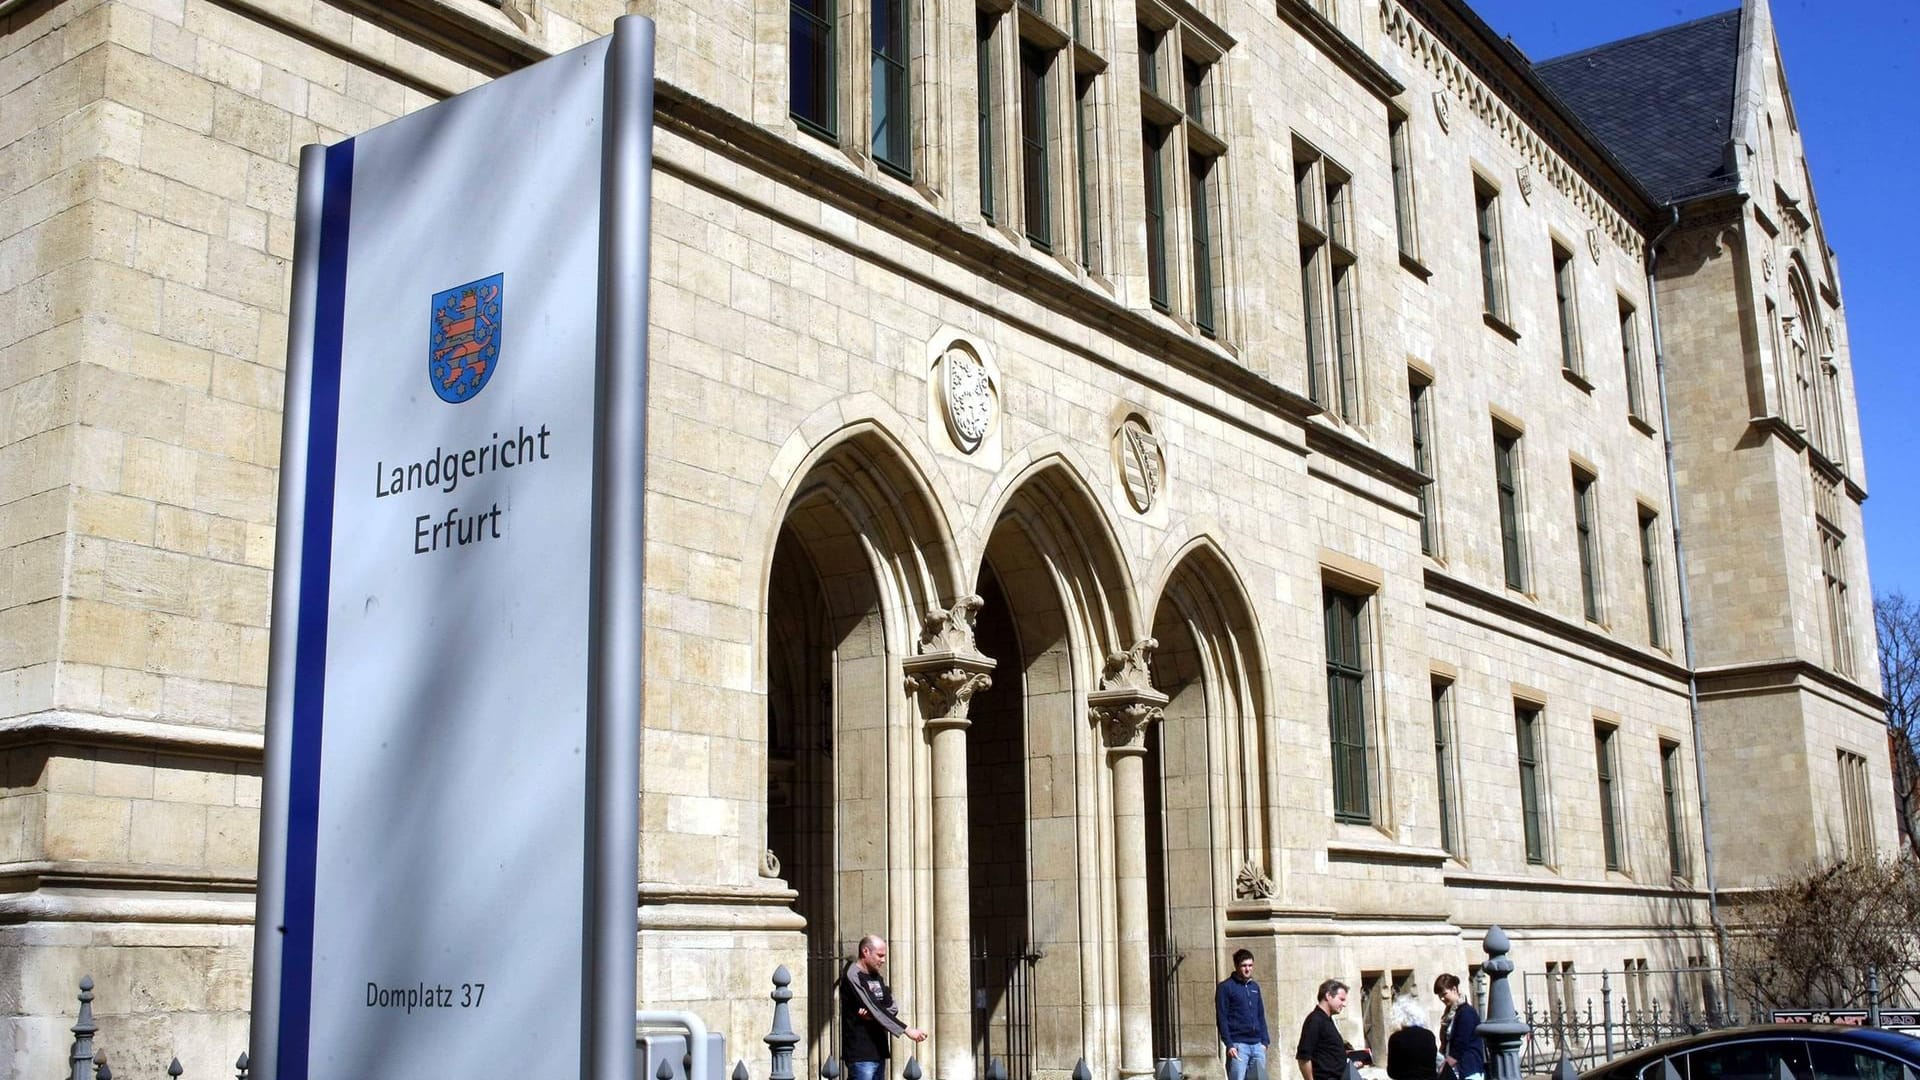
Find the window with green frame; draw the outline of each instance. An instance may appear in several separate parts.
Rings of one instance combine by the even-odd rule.
[[[1335,819],[1341,822],[1366,824],[1372,821],[1367,673],[1365,658],[1365,598],[1328,588],[1323,591],[1328,702]]]
[[[1676,742],[1660,739],[1659,746],[1661,765],[1662,791],[1670,874],[1677,878],[1686,876],[1686,865],[1682,819],[1680,768],[1680,745]]]
[[[1496,428],[1494,438],[1497,504],[1502,544],[1503,569],[1507,586],[1517,590],[1525,590],[1527,585],[1521,522],[1519,475],[1519,436],[1515,433]]]
[[[1623,867],[1619,797],[1616,787],[1617,759],[1615,753],[1615,737],[1618,730],[1612,725],[1596,722],[1594,730],[1597,782],[1605,868],[1610,871],[1621,871]]]
[[[907,0],[869,0],[871,16],[871,42],[872,152],[877,163],[897,176],[912,177],[911,120],[910,27]]]
[[[1418,488],[1420,519],[1421,546],[1424,554],[1435,556],[1438,552],[1438,528],[1435,519],[1434,467],[1432,451],[1432,383],[1417,373],[1409,373],[1409,400],[1414,468],[1427,478]]]
[[[1546,863],[1547,827],[1546,791],[1540,746],[1541,711],[1539,707],[1524,703],[1516,703],[1515,710],[1516,741],[1526,861],[1532,865],[1542,865]]]
[[[1458,817],[1459,801],[1456,775],[1451,703],[1452,683],[1435,678],[1431,685],[1433,734],[1441,843],[1442,849],[1457,857],[1461,852]]]
[[[1163,312],[1170,310],[1170,291],[1168,277],[1168,249],[1165,204],[1165,150],[1170,134],[1169,129],[1147,122],[1142,133],[1144,153],[1143,169],[1149,299],[1154,308]]]
[[[801,127],[828,138],[837,136],[837,96],[836,19],[835,0],[791,0],[789,30],[789,82],[790,114]]]
[[[997,94],[993,45],[998,16],[982,13],[976,15],[976,114],[978,142],[979,193],[983,218],[990,222],[997,221],[998,208],[995,197],[996,160],[996,134],[994,120],[994,107]]]
[[[1048,81],[1056,54],[1024,40],[1020,46],[1020,101],[1023,197],[1026,236],[1037,247],[1050,251],[1053,245],[1051,178],[1049,148],[1052,120],[1048,96]]]
[[[1577,547],[1584,617],[1590,622],[1600,622],[1602,613],[1600,569],[1594,493],[1595,479],[1576,467],[1572,473]]]
[[[1563,370],[1577,376],[1585,374],[1580,344],[1577,299],[1577,286],[1574,257],[1568,249],[1555,242],[1552,246],[1552,257],[1557,320]]]
[[[1659,540],[1657,514],[1642,506],[1639,511],[1639,542],[1644,596],[1650,644],[1657,648],[1666,648],[1666,640],[1657,553]]]

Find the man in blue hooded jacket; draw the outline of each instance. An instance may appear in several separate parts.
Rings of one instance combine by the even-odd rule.
[[[1226,1047],[1228,1080],[1247,1080],[1249,1074],[1257,1080],[1264,1080],[1266,1049],[1270,1042],[1264,1004],[1259,985],[1253,978],[1255,964],[1252,951],[1242,948],[1233,953],[1234,972],[1218,984],[1216,991],[1216,1021],[1220,1040]]]

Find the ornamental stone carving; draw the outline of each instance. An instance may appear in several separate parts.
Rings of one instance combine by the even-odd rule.
[[[1121,483],[1130,503],[1137,512],[1144,514],[1151,510],[1165,483],[1165,453],[1163,445],[1144,419],[1136,415],[1129,415],[1115,435],[1115,450]]]
[[[971,697],[990,688],[995,661],[978,653],[974,641],[974,620],[984,601],[976,595],[961,596],[950,608],[933,610],[924,615],[918,655],[904,662],[905,689],[919,701],[924,719],[930,727],[966,726]]]
[[[1587,233],[1587,239],[1590,255],[1594,263],[1599,264],[1601,256],[1602,243],[1600,231],[1596,228],[1588,228]]]
[[[1168,696],[1151,687],[1149,656],[1158,645],[1154,638],[1143,638],[1127,651],[1110,653],[1100,690],[1088,694],[1089,718],[1101,728],[1107,746],[1112,753],[1145,753],[1143,734],[1148,726],[1163,719]]]
[[[764,849],[760,876],[768,878],[778,878],[781,874],[781,863],[774,851],[770,849]]]
[[[978,449],[991,430],[997,413],[997,390],[984,364],[969,348],[957,343],[947,349],[941,361],[940,383],[941,397],[949,434],[958,448],[968,454]]]
[[[949,609],[933,609],[924,616],[918,651],[923,655],[947,652],[970,654],[975,651],[974,621],[984,602],[977,594],[960,597]]]
[[[1250,860],[1242,864],[1237,873],[1235,881],[1235,895],[1238,900],[1260,900],[1273,898],[1276,890],[1270,878]]]
[[[1443,90],[1436,90],[1433,94],[1433,102],[1436,119],[1443,133],[1450,131],[1450,106],[1448,94]]]
[[[1524,201],[1530,204],[1533,188],[1533,181],[1530,165],[1522,164],[1517,169],[1517,185]]]

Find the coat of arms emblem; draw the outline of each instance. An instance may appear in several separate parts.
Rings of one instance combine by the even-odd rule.
[[[433,295],[428,366],[429,381],[438,397],[450,403],[462,403],[476,396],[492,377],[499,359],[503,305],[503,274],[495,274]]]

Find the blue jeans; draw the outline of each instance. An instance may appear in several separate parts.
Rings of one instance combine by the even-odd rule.
[[[883,1072],[883,1061],[848,1061],[848,1080],[881,1080]]]
[[[1249,1073],[1258,1080],[1266,1080],[1266,1045],[1257,1043],[1235,1043],[1230,1046],[1238,1054],[1228,1058],[1226,1063],[1228,1080],[1247,1080]]]

